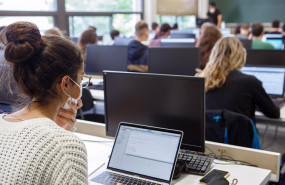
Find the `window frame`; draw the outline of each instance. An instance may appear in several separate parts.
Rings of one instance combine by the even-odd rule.
[[[63,31],[63,33],[67,35],[68,36],[70,36],[69,23],[69,17],[76,16],[110,16],[110,28],[113,29],[113,15],[116,14],[138,14],[142,17],[140,18],[143,19],[144,13],[144,0],[140,0],[141,2],[141,11],[90,11],[86,12],[78,11],[66,11],[65,6],[65,0],[55,0],[56,7],[55,11],[5,11],[0,10],[0,16],[15,16],[13,17],[20,16],[52,16],[54,20],[54,26],[56,26]]]

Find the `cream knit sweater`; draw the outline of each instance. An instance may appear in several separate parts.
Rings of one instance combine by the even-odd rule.
[[[87,163],[87,159],[86,148],[82,141],[70,132],[67,131],[56,125],[56,123],[47,118],[39,118],[18,122],[8,122],[3,119],[3,114],[0,114],[0,184],[17,184],[21,185],[32,184],[46,184],[50,185],[57,184],[88,184]]]

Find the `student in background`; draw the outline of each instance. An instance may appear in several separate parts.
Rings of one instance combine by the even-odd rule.
[[[165,23],[161,25],[159,33],[156,34],[154,38],[154,39],[151,40],[149,45],[150,47],[155,46],[160,46],[160,39],[164,38],[168,38],[170,34],[171,30],[171,28],[169,24]]]
[[[278,20],[274,20],[272,23],[271,32],[267,33],[270,34],[281,34],[280,30],[279,32],[280,26],[280,21]]]
[[[62,37],[64,37],[64,35],[58,27],[54,27],[48,30],[43,34],[47,35],[49,34],[56,35]]]
[[[270,49],[274,50],[275,49],[273,45],[269,43],[264,42],[261,40],[264,34],[264,28],[262,24],[258,23],[254,23],[251,28],[252,40],[252,49]]]
[[[280,110],[272,101],[270,97],[266,93],[261,82],[253,76],[244,74],[239,70],[244,66],[246,59],[246,51],[241,43],[238,39],[231,37],[227,37],[219,40],[215,45],[213,49],[208,63],[203,71],[199,72],[196,76],[205,77],[206,103],[206,110],[213,110],[217,109],[224,110],[229,110],[246,115],[254,121],[255,121],[255,113],[256,107],[268,117],[275,118],[280,118]]]
[[[70,132],[76,121],[75,116],[78,108],[82,106],[81,95],[81,79],[84,72],[83,58],[79,48],[70,40],[60,37],[52,35],[41,36],[39,30],[34,24],[26,22],[17,22],[8,26],[2,31],[1,38],[5,47],[5,57],[11,69],[14,78],[19,88],[26,96],[30,97],[31,101],[22,109],[11,114],[0,114],[0,162],[1,166],[0,171],[0,182],[4,184],[88,184],[87,161],[87,155],[85,146],[79,138]],[[69,100],[71,96],[74,99],[78,99],[78,104],[74,105]],[[68,109],[63,109],[66,104],[70,105]],[[10,79],[2,74],[1,79],[5,78]]]
[[[215,25],[217,25],[218,28],[221,28],[222,19],[222,15],[220,10],[218,8],[217,10],[216,4],[215,2],[211,2],[209,5],[209,10],[207,14],[207,18],[210,18]]]
[[[127,69],[128,71],[143,72],[147,72],[148,70],[148,47],[141,43],[144,41],[147,41],[148,39],[149,33],[148,24],[144,21],[139,21],[135,26],[135,31],[136,39],[130,42],[128,46],[128,62]]]
[[[110,44],[111,45],[113,45],[115,41],[116,36],[117,37],[120,37],[120,32],[118,30],[114,29],[110,32],[110,36],[112,40]]]
[[[220,31],[217,27],[217,26],[211,23],[204,23],[201,28],[200,31],[200,37],[197,42],[196,45],[196,47],[200,47],[200,69],[204,69],[209,59],[210,54],[216,42],[221,38],[222,38],[222,35]]]
[[[93,30],[95,29],[89,28],[83,32],[80,37],[77,44],[78,44],[78,45],[81,50],[84,57],[85,59],[86,57],[86,48],[88,44],[96,44],[97,42],[97,36],[96,31]]]
[[[172,27],[171,29],[174,30],[178,30],[179,28],[177,23],[175,23]]]
[[[235,37],[241,40],[248,40],[249,35],[250,31],[250,24],[248,22],[244,22],[240,28],[240,33],[235,35]]]
[[[158,32],[159,34],[160,29],[159,25],[157,24],[159,23],[153,22],[152,21],[151,29],[151,33],[154,33],[156,35]]]

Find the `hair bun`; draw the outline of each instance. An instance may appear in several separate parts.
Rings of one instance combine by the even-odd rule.
[[[2,37],[3,42],[6,47],[5,51],[5,55],[4,55],[6,60],[12,63],[20,63],[26,61],[27,61],[36,55],[39,54],[44,46],[43,41],[41,38],[41,35],[37,26],[31,23],[27,22],[17,22],[8,26],[3,30]]]

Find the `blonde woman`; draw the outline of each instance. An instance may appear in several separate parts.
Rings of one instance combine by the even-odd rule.
[[[262,86],[262,84],[259,80],[252,76],[241,73],[240,70],[244,65],[246,60],[246,51],[239,40],[235,38],[227,37],[229,38],[223,38],[218,41],[213,48],[208,62],[204,70],[197,73],[196,76],[201,77],[205,77],[206,101],[206,107],[208,110],[221,109],[229,110],[243,114],[255,121],[255,111],[257,106],[266,116],[273,118],[280,118],[280,109],[275,105],[267,94]]]

